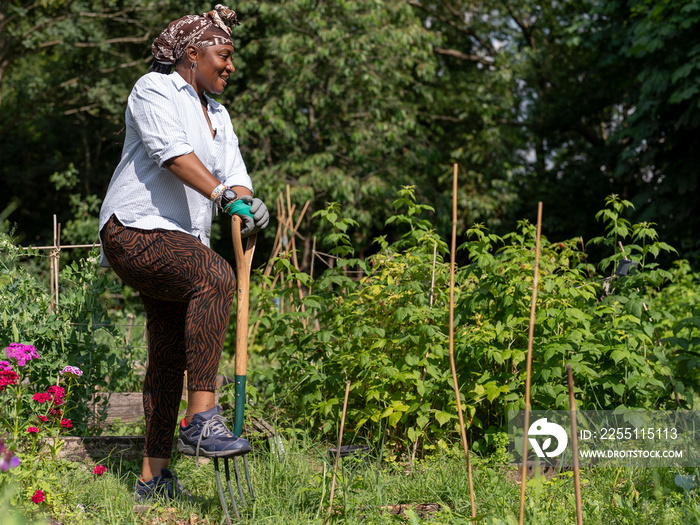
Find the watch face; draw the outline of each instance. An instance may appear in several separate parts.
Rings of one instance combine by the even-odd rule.
[[[227,201],[232,201],[236,200],[237,196],[236,192],[230,189],[225,189],[222,195],[223,200],[229,202]]]

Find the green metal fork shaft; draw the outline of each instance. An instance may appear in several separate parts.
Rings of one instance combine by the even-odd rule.
[[[242,432],[244,417],[245,400],[246,380],[246,375],[235,375],[235,385],[234,389],[235,399],[234,410],[235,408],[234,417],[234,426],[233,431],[236,436],[240,436]]]

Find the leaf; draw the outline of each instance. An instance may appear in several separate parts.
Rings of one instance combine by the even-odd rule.
[[[612,351],[610,355],[613,360],[617,365],[620,361],[629,359],[630,355],[629,351],[621,349],[617,349],[613,351]]]
[[[388,424],[392,427],[396,427],[396,426],[402,417],[404,415],[400,412],[393,412],[388,418]]]
[[[389,416],[394,413],[394,409],[391,405],[390,407],[388,407],[381,413],[380,418],[385,418]]]
[[[457,416],[453,415],[443,411],[436,411],[435,414],[435,419],[441,427],[448,422]]]

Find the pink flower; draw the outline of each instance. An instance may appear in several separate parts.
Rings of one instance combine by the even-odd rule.
[[[0,360],[0,371],[7,371],[11,370],[11,365],[8,361]]]
[[[4,390],[8,386],[16,385],[18,381],[19,377],[17,373],[11,370],[0,370],[0,392]]]
[[[99,465],[96,465],[93,471],[94,474],[98,476],[102,476],[106,471],[107,470],[105,466],[101,465],[97,464]]]
[[[35,347],[31,345],[24,345],[17,343],[11,343],[6,349],[6,353],[9,359],[13,359],[16,360],[18,366],[23,367],[27,362],[40,357]]]
[[[77,367],[71,366],[65,366],[60,372],[61,375],[66,375],[69,377],[73,377],[77,378],[83,375],[83,373],[81,369]]]
[[[61,426],[62,428],[71,429],[72,427],[72,423],[70,419],[61,419]]]
[[[35,434],[39,432],[39,429],[36,427],[28,427],[27,432]]]
[[[38,415],[37,418],[39,421],[44,422],[48,422],[48,417],[47,417],[43,415]]]
[[[45,495],[43,491],[39,489],[34,494],[31,499],[32,502],[38,505],[39,504],[43,502],[45,498]]]

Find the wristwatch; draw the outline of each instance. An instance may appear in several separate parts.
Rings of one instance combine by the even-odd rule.
[[[221,199],[221,208],[224,208],[228,204],[238,199],[237,193],[233,189],[227,188],[222,192]]]

